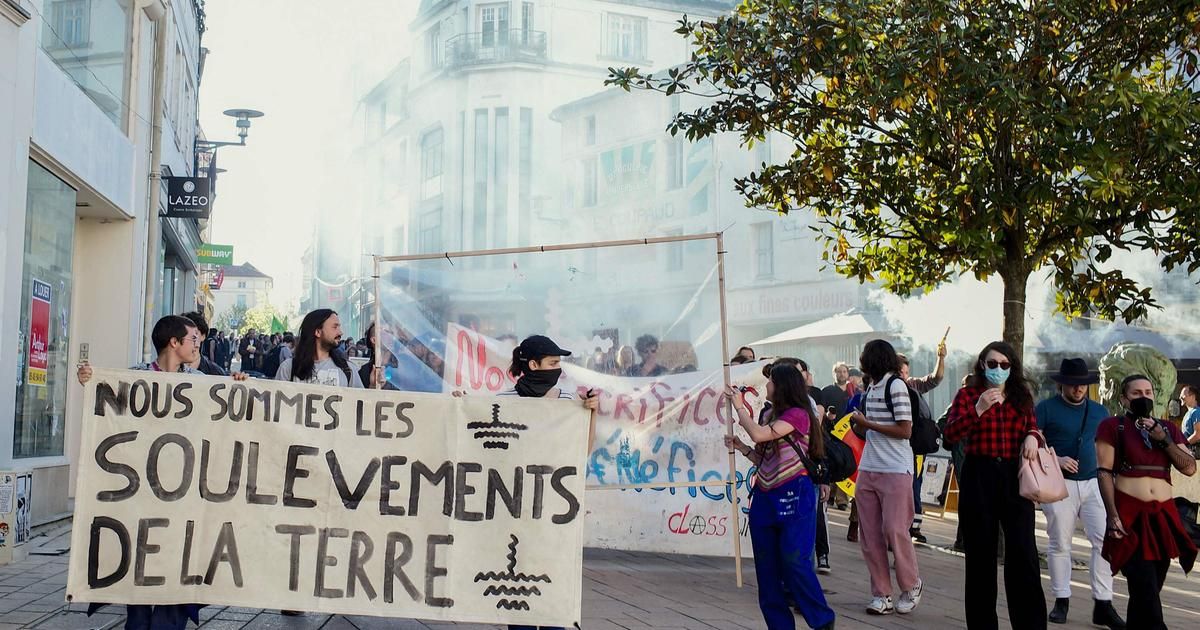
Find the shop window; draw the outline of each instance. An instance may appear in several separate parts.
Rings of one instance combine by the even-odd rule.
[[[75,376],[69,367],[69,340],[76,191],[35,162],[30,161],[19,331],[19,358],[16,397],[13,456],[17,458],[63,456],[64,450],[67,388]]]

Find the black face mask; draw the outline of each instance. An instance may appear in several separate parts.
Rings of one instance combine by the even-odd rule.
[[[1151,418],[1154,410],[1154,401],[1150,398],[1137,398],[1130,401],[1129,406],[1129,411],[1132,418]]]
[[[516,391],[520,397],[544,397],[557,383],[561,376],[562,372],[561,368],[557,369],[535,370],[527,371],[516,383]]]

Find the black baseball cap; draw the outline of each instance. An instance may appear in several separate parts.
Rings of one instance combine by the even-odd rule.
[[[572,356],[571,351],[560,348],[555,342],[546,336],[538,335],[533,335],[523,340],[518,347],[519,357],[524,360],[532,360],[543,357],[550,356]]]

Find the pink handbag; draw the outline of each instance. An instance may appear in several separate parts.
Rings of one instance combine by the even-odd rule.
[[[1054,449],[1048,446],[1043,435],[1039,432],[1033,432],[1039,443],[1035,459],[1028,460],[1021,456],[1018,474],[1020,496],[1037,503],[1053,503],[1066,498],[1068,493],[1063,474],[1058,462]]]

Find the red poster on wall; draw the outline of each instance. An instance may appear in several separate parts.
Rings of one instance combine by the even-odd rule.
[[[52,297],[52,287],[48,284],[33,278],[31,289],[29,345],[28,352],[28,372],[27,383],[31,385],[45,386],[46,382],[49,357],[49,338]]]

